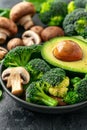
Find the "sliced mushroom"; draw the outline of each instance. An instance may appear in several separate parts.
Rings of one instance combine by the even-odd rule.
[[[14,36],[17,32],[18,31],[17,26],[13,21],[9,19],[4,17],[0,17],[0,44],[2,44],[6,41],[7,37],[9,37]]]
[[[12,89],[11,93],[15,95],[20,96],[23,92],[23,84],[27,84],[28,83],[30,79],[30,75],[29,74],[26,70],[25,68],[21,67],[16,67],[12,68],[8,68],[2,72],[2,80],[7,81],[7,86],[6,84],[7,88],[11,88]]]
[[[7,49],[10,50],[16,47],[17,46],[23,46],[23,42],[22,39],[18,38],[14,38],[10,40],[7,44]]]
[[[13,6],[10,12],[10,19],[11,19],[15,22],[23,26],[24,26],[24,27],[26,30],[33,26],[34,24],[32,18],[32,17],[35,13],[36,11],[34,5],[30,2],[24,2],[26,1],[18,3],[17,4]]]
[[[7,49],[6,49],[2,47],[0,47],[0,59],[1,61],[8,52]]]
[[[40,44],[41,43],[41,39],[39,35],[36,33],[30,30],[29,31],[25,31],[22,36],[23,41],[24,45],[29,46],[35,44]]]

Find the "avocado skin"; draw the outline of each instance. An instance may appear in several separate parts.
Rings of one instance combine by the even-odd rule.
[[[73,37],[69,37],[63,36],[65,37],[57,37],[48,41],[44,43],[42,48],[41,50],[41,54],[44,60],[45,60],[50,64],[56,67],[59,67],[69,71],[81,73],[87,73],[87,43],[77,38]],[[81,60],[68,62],[64,61],[62,61],[56,58],[53,54],[53,49],[57,46],[59,42],[63,41],[64,40],[71,40],[75,42],[81,47],[83,54],[83,58]]]

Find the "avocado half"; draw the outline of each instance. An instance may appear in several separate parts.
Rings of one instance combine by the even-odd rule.
[[[49,63],[54,66],[62,68],[66,70],[72,71],[74,72],[87,73],[87,43],[76,38],[70,37],[58,37],[53,39],[49,41],[48,40],[45,44],[44,42],[41,52],[43,59],[44,59]],[[83,58],[81,60],[75,61],[66,61],[68,62],[60,60],[56,58],[53,54],[53,49],[57,46],[59,42],[63,41],[64,40],[71,40],[75,42],[81,47],[83,54]]]

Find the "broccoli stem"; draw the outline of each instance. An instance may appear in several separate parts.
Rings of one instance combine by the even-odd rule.
[[[14,67],[20,66],[16,63],[13,63],[9,62],[9,66],[14,66],[12,67],[16,66]]]
[[[54,99],[47,95],[43,92],[42,93],[38,93],[38,94],[41,98],[41,100],[45,105],[50,106],[57,106],[58,105],[58,101],[55,99]]]

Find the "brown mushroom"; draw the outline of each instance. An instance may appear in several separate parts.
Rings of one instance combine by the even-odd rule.
[[[30,79],[30,75],[29,74],[26,70],[25,68],[21,67],[16,67],[12,68],[8,68],[2,72],[2,80],[7,81],[7,86],[6,84],[7,88],[11,88],[12,89],[11,92],[13,94],[19,96],[23,93],[23,84],[27,84],[28,83]]]
[[[6,49],[2,47],[0,47],[0,59],[1,61],[8,52],[7,49]]]
[[[0,17],[0,44],[2,44],[6,41],[7,37],[9,37],[14,36],[17,32],[18,30],[16,25],[13,21],[9,19],[4,17]]]
[[[41,35],[41,31],[42,32],[44,28],[41,26],[37,25],[30,28],[30,30],[31,30],[40,35]]]
[[[24,27],[26,30],[33,26],[34,24],[32,20],[32,16],[34,15],[36,11],[34,6],[31,2],[27,2],[23,1],[25,2],[21,2],[13,6],[10,12],[10,19],[19,24],[23,26],[24,26]]]
[[[47,41],[55,37],[60,36],[64,36],[64,32],[62,28],[55,26],[49,26],[51,27],[46,27],[41,33],[41,39],[42,37],[43,41]]]
[[[10,50],[16,47],[17,46],[23,46],[23,42],[22,39],[18,38],[14,38],[10,40],[7,44],[7,49]]]
[[[35,44],[40,44],[41,43],[41,39],[39,35],[36,33],[30,30],[29,31],[25,31],[22,36],[23,42],[25,46],[29,46]]]

